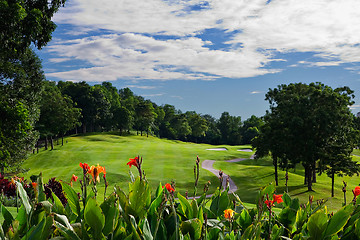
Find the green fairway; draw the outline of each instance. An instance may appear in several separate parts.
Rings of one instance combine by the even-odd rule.
[[[33,154],[27,159],[23,165],[24,168],[30,170],[24,175],[27,178],[34,174],[36,175],[42,172],[46,183],[50,177],[56,177],[65,181],[69,181],[73,173],[80,177],[82,174],[82,170],[79,166],[80,161],[92,165],[99,164],[107,169],[107,179],[110,185],[110,189],[115,184],[127,189],[129,179],[129,168],[126,164],[130,159],[138,155],[143,156],[143,161],[142,168],[145,172],[148,180],[154,188],[159,185],[160,180],[163,184],[174,180],[176,183],[176,189],[184,194],[188,189],[190,197],[194,189],[194,178],[193,169],[197,155],[202,160],[208,159],[221,160],[237,158],[244,158],[248,157],[250,153],[237,151],[240,147],[232,146],[216,146],[204,144],[186,143],[179,141],[175,141],[160,139],[154,137],[138,136],[122,136],[104,133],[105,134],[92,134],[66,138],[64,146],[57,145],[53,151],[46,151],[42,150],[39,154]],[[209,180],[213,183],[211,186],[211,192],[218,186],[218,180],[216,176],[205,170],[200,169],[199,189],[198,192],[202,191],[204,184]],[[206,149],[215,147],[224,147],[228,149],[227,151],[210,151]],[[99,194],[102,194],[104,190],[103,180],[98,187]],[[131,170],[136,177],[138,174],[137,169],[133,166]],[[74,187],[80,191],[80,183],[74,183]]]
[[[123,188],[127,188],[129,179],[129,168],[126,164],[130,159],[138,155],[143,156],[143,163],[142,167],[154,190],[160,181],[164,184],[173,180],[176,182],[176,190],[184,194],[188,190],[190,197],[193,192],[194,180],[193,169],[197,155],[203,160],[215,160],[214,169],[220,169],[230,175],[238,187],[237,193],[245,203],[255,203],[257,192],[260,188],[274,181],[274,170],[271,159],[267,158],[256,160],[247,160],[239,162],[225,162],[224,160],[239,158],[249,158],[254,152],[238,151],[242,149],[248,149],[252,146],[216,146],[204,144],[187,143],[144,136],[121,136],[114,134],[102,133],[104,134],[91,134],[80,136],[68,137],[64,146],[56,145],[54,150],[42,151],[38,154],[32,154],[22,167],[29,170],[25,175],[26,179],[35,174],[43,173],[45,183],[52,177],[66,181],[74,174],[80,177],[82,173],[79,163],[84,162],[90,165],[100,164],[106,168],[110,191],[115,184]],[[328,200],[328,208],[338,210],[343,202],[342,183],[343,179],[348,183],[347,192],[347,202],[352,200],[352,189],[360,183],[360,177],[336,177],[335,184],[335,197],[330,199],[331,187],[331,179],[324,174],[317,177],[318,182],[313,185],[314,192],[308,193],[307,188],[303,183],[303,169],[299,165],[295,172],[292,169],[289,173],[289,194],[294,197],[299,197],[302,204],[308,200],[309,195],[314,195],[315,200],[322,198]],[[218,177],[205,170],[200,169],[200,176],[198,192],[201,192],[205,183],[210,180],[212,184],[209,193],[213,192],[218,185]],[[279,169],[279,185],[276,192],[281,193],[285,192],[285,172]],[[99,195],[103,195],[104,189],[103,179],[98,187]],[[210,151],[209,148],[226,148],[228,151]],[[135,176],[139,175],[136,168],[132,166],[131,170]],[[79,183],[74,183],[75,190],[81,191]],[[354,156],[354,160],[360,160],[359,156]],[[355,150],[354,154],[360,154],[359,150]]]
[[[314,201],[321,199],[327,200],[327,207],[331,210],[335,210],[339,209],[344,201],[344,196],[342,190],[343,180],[348,183],[346,195],[348,204],[353,198],[352,188],[353,190],[360,182],[360,177],[356,175],[352,177],[345,176],[343,177],[335,177],[335,197],[331,198],[331,179],[326,174],[318,175],[317,178],[317,183],[313,183],[313,192],[307,192],[307,185],[304,185],[304,169],[299,165],[295,171],[289,170],[288,193],[293,197],[298,197],[301,203],[306,203],[310,195],[314,196]],[[214,169],[221,169],[225,172],[230,175],[238,187],[238,191],[236,192],[244,202],[255,203],[255,201],[259,187],[264,186],[270,183],[275,183],[274,176],[274,168],[270,157],[257,160],[248,160],[235,163],[230,163],[222,161],[217,161],[214,165]],[[275,188],[280,195],[286,191],[285,182],[285,171],[279,170],[279,186]],[[360,157],[353,156],[354,160],[358,161]]]

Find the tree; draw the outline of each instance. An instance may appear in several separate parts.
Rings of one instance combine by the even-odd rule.
[[[34,124],[39,115],[39,111],[37,107],[41,90],[41,84],[44,78],[41,68],[41,63],[30,47],[31,43],[39,49],[40,49],[50,41],[52,33],[56,26],[51,20],[54,14],[65,2],[65,0],[39,1],[18,1],[0,0],[0,21],[2,24],[0,30],[0,92],[2,109],[6,115],[1,115],[0,136],[7,136],[2,139],[2,151],[9,153],[1,156],[0,161],[9,163],[9,165],[15,165],[20,163],[25,158],[27,151],[33,147],[38,135],[33,129]],[[9,115],[13,120],[12,124],[17,127],[13,129],[7,123]],[[14,129],[18,129],[22,134],[9,135]],[[12,143],[17,143],[14,148]],[[7,145],[10,149],[5,149]]]
[[[253,115],[251,117],[243,122],[241,134],[242,136],[242,144],[250,144],[252,139],[258,135],[259,133],[259,128],[263,125],[263,121],[262,118],[259,118]]]
[[[191,129],[191,136],[193,141],[198,142],[198,138],[199,139],[204,136],[208,128],[207,122],[205,118],[202,118],[200,114],[199,114],[194,111],[189,111],[185,113],[186,118]]]
[[[50,137],[51,149],[53,149],[53,138],[51,137],[61,134],[62,138],[65,133],[79,125],[79,120],[81,116],[80,109],[75,107],[72,100],[67,96],[63,96],[60,91],[55,84],[55,82],[44,82],[45,88],[42,94],[42,99],[40,109],[40,118],[37,124],[37,128],[40,132],[41,136],[45,138],[45,147],[47,150],[47,138]],[[62,142],[63,145],[63,139]]]
[[[271,129],[271,133],[275,138],[266,139],[263,144],[267,144],[271,146],[270,141],[281,140],[282,147],[276,148],[277,154],[281,156],[283,159],[287,159],[294,165],[301,162],[305,169],[305,179],[307,183],[309,192],[312,190],[312,183],[314,180],[315,171],[322,172],[322,161],[321,156],[329,156],[330,149],[326,147],[330,138],[337,139],[341,137],[340,131],[337,130],[347,124],[352,124],[351,118],[351,113],[348,106],[352,105],[353,92],[348,87],[333,89],[320,83],[312,83],[309,85],[301,83],[295,83],[297,84],[281,85],[274,89],[270,89],[265,98],[270,102],[270,110],[264,119],[267,126]],[[274,151],[272,146],[269,150]]]
[[[227,112],[223,112],[218,122],[217,126],[221,133],[222,141],[223,144],[229,144],[234,145],[241,144],[241,117],[238,117],[232,116]]]

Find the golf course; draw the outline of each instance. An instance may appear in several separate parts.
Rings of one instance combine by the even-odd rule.
[[[255,160],[250,158],[255,153],[250,151],[240,151],[244,149],[251,149],[251,145],[241,145],[237,146],[221,145],[217,146],[205,144],[200,144],[162,139],[151,136],[147,137],[134,135],[121,136],[116,133],[94,133],[67,137],[63,146],[56,144],[54,150],[46,150],[41,149],[39,153],[33,154],[24,162],[23,167],[26,171],[23,176],[27,179],[32,175],[37,175],[42,172],[45,184],[52,176],[69,183],[73,174],[81,176],[83,171],[79,166],[79,162],[91,165],[100,165],[106,167],[106,176],[109,186],[110,192],[115,185],[127,190],[130,178],[129,169],[136,176],[138,175],[136,167],[129,168],[127,164],[129,159],[139,155],[143,160],[142,168],[145,172],[146,178],[154,190],[160,183],[164,184],[174,181],[176,186],[176,191],[184,195],[187,190],[189,196],[193,196],[194,190],[194,168],[197,155],[202,163],[205,160],[214,160],[213,169],[222,171],[231,177],[237,187],[236,193],[244,203],[255,204],[259,189],[274,182],[274,168],[270,157]],[[314,196],[314,201],[321,199],[326,200],[329,210],[335,210],[340,209],[344,201],[344,196],[342,191],[343,181],[348,183],[346,195],[348,202],[352,200],[353,194],[351,190],[360,183],[359,176],[347,177],[335,177],[335,197],[331,198],[331,179],[324,174],[317,176],[317,181],[314,185],[314,192],[308,192],[304,180],[304,171],[300,164],[294,170],[289,170],[288,194],[292,197],[299,198],[300,203],[306,203],[310,195]],[[209,193],[213,193],[219,185],[219,178],[211,172],[200,167],[200,175],[197,193],[202,193],[204,185],[211,180]],[[285,181],[285,171],[279,169],[279,184],[276,188],[276,192],[282,194],[286,192]],[[102,179],[98,186],[99,196],[104,194],[104,183]],[[357,162],[359,150],[354,150],[353,160]],[[74,182],[74,190],[81,191],[79,182]],[[231,159],[241,159],[241,161],[230,162]]]

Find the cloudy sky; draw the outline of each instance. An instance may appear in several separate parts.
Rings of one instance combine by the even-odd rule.
[[[54,19],[58,27],[53,35],[53,39],[39,54],[43,61],[43,66],[48,80],[86,81],[90,84],[98,84],[104,81],[110,81],[118,88],[128,87],[137,94],[151,100],[160,105],[168,103],[183,111],[194,110],[203,114],[210,114],[217,118],[226,110],[232,115],[241,116],[243,121],[252,115],[263,116],[269,105],[264,99],[267,89],[294,82],[310,83],[318,81],[333,87],[348,86],[356,92],[355,104],[352,108],[354,113],[360,111],[360,0],[350,0],[203,0],[68,0],[65,7],[58,12]]]

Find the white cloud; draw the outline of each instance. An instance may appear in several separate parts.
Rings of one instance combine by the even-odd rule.
[[[265,0],[207,0],[149,0],[145,1],[135,0],[73,0],[54,17],[56,22],[74,26],[68,33],[74,35],[95,32],[99,35],[67,41],[61,40],[51,43],[47,49],[56,56],[49,60],[55,62],[65,62],[69,60],[81,60],[89,64],[86,68],[48,73],[47,76],[68,80],[107,81],[122,79],[138,80],[147,79],[169,80],[173,79],[196,80],[214,80],[218,78],[242,78],[278,72],[282,69],[267,69],[271,61],[286,61],[282,59],[275,59],[278,53],[304,52],[313,54],[313,61],[306,59],[289,66],[310,66],[314,67],[339,66],[343,63],[360,62],[360,25],[355,23],[360,22],[360,1],[354,0],[337,1],[333,0],[273,0],[269,2]],[[230,32],[239,31],[226,42],[231,45],[227,50],[212,50],[208,48],[215,44],[201,39],[196,35],[210,28],[216,28]],[[191,7],[198,4],[207,5],[200,11],[190,11]],[[175,39],[153,37],[154,34],[175,37]]]
[[[264,92],[262,91],[254,91],[250,92],[250,94],[259,94]]]
[[[142,96],[147,97],[157,97],[162,96],[165,94],[163,93],[159,93],[155,94],[142,94]]]
[[[149,90],[147,89],[155,89],[158,87],[156,86],[148,86],[134,85],[129,85],[125,87],[132,88],[145,89]]]

